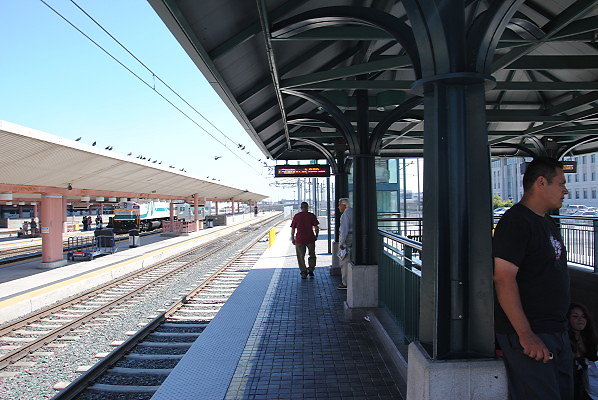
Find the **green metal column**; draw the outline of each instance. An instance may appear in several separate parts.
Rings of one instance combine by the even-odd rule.
[[[357,112],[357,133],[361,154],[354,155],[354,211],[353,215],[354,219],[353,229],[354,246],[355,252],[352,252],[352,260],[355,265],[372,265],[377,264],[377,218],[375,160],[375,155],[367,152],[369,147],[368,95],[366,90],[356,90]]]
[[[336,150],[337,158],[338,171],[335,177],[335,241],[338,242],[339,234],[340,220],[341,214],[338,208],[338,202],[340,198],[347,198],[349,195],[348,173],[345,170],[345,163],[346,157],[344,151],[340,151]]]
[[[421,296],[420,339],[435,359],[489,357],[494,355],[492,264],[491,253],[491,231],[492,225],[489,151],[486,132],[484,80],[480,76],[477,81],[469,79],[446,81],[442,79],[425,84],[424,100],[425,114],[424,153],[425,162],[423,258]]]

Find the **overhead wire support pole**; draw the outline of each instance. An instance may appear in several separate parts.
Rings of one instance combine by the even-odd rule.
[[[272,45],[270,26],[267,7],[265,0],[256,0],[257,7],[265,43],[266,52],[268,60],[270,72],[274,87],[276,97],[280,110],[287,147],[287,149],[291,150],[290,136],[287,123],[287,118],[282,97],[281,87]]]

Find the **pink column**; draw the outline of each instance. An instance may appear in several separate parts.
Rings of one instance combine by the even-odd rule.
[[[170,214],[169,218],[172,225],[174,222],[174,204],[171,200],[170,205]]]
[[[203,229],[203,221],[200,221],[199,218],[198,212],[199,202],[198,193],[193,194],[194,204],[194,212],[195,230],[197,231],[201,229]],[[205,204],[205,199],[204,202]]]
[[[215,215],[218,215],[218,201],[213,202],[215,203]]]
[[[66,197],[63,197],[62,200],[62,211],[63,209],[62,215],[63,229],[63,233],[65,233],[68,231],[67,214],[67,201]]]
[[[23,207],[19,205],[18,208],[18,210],[19,218],[23,218]]]
[[[234,217],[235,211],[234,206],[235,208],[235,203],[231,198],[231,212]]]
[[[54,195],[42,195],[41,204],[41,215],[40,228],[42,240],[42,263],[50,263],[63,260],[63,249],[62,222],[64,213],[62,207],[62,196]]]

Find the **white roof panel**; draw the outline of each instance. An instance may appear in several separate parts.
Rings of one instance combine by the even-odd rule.
[[[188,197],[195,193],[208,199],[258,201],[269,196],[238,188],[199,179],[189,174],[176,171],[161,165],[148,165],[144,162],[68,139],[63,138],[0,120],[0,138],[2,156],[0,158],[0,184],[39,186],[63,188],[70,184],[77,189],[139,193]]]

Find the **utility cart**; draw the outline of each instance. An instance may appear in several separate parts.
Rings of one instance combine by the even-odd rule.
[[[112,230],[108,229],[99,229],[94,232],[94,237],[82,236],[69,237],[67,243],[68,246],[67,259],[74,261],[77,258],[82,258],[89,261],[93,260],[94,257],[105,254],[114,254],[117,250],[114,234]]]

